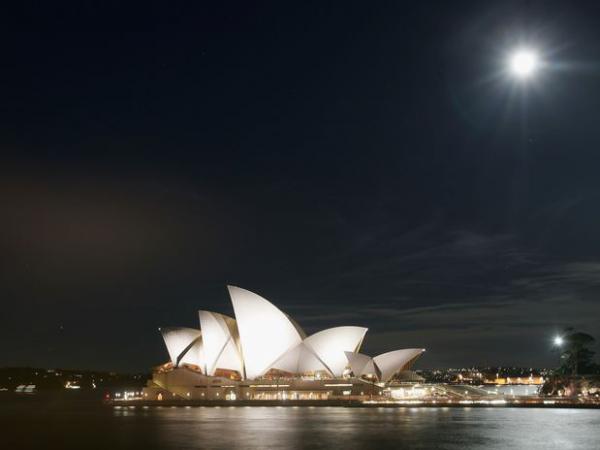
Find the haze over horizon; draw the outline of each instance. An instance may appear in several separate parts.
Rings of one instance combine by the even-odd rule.
[[[3,28],[2,106],[0,110],[0,206],[0,295],[0,365],[142,371],[167,360],[158,326],[198,326],[197,309],[233,314],[225,286],[231,284],[257,292],[294,318],[308,333],[343,324],[369,327],[362,351],[371,355],[402,347],[427,348],[416,368],[492,365],[554,367],[559,357],[551,348],[553,335],[569,325],[600,337],[600,281],[599,198],[600,3],[592,2],[462,2],[421,4],[344,2],[335,6],[231,3],[215,6],[81,6],[63,12],[42,4],[33,18],[36,27]],[[538,45],[551,66],[525,87],[501,76],[507,51],[524,41]]]

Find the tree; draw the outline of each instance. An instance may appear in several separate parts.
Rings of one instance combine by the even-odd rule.
[[[569,374],[574,375],[592,373],[596,370],[596,366],[593,362],[594,351],[589,348],[596,341],[593,337],[586,333],[576,331],[572,328],[566,328],[561,337],[563,343],[560,345],[561,357],[561,365],[557,371],[559,374]]]

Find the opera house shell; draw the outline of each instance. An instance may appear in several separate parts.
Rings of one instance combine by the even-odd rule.
[[[358,353],[368,328],[356,326],[344,326],[326,329],[307,336],[296,322],[266,299],[255,293],[235,286],[228,286],[235,318],[220,313],[203,310],[199,311],[199,329],[176,327],[160,329],[171,361],[156,369],[144,395],[162,397],[169,394],[185,398],[218,398],[220,393],[228,398],[268,398],[268,389],[256,389],[262,386],[274,387],[274,384],[257,384],[257,380],[278,380],[277,388],[286,387],[291,396],[310,391],[317,398],[324,392],[342,391],[346,396],[359,390],[364,394],[364,381],[376,382],[381,386],[391,381],[396,374],[410,368],[412,364],[425,350],[418,348],[396,350],[373,357]],[[279,384],[280,379],[289,380],[287,384]]]

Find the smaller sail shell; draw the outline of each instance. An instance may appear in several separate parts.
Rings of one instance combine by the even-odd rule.
[[[202,352],[201,345],[198,345],[198,340],[200,343],[202,334],[200,330],[182,327],[168,327],[158,329],[161,333],[169,354],[171,362],[174,366],[178,366],[182,362],[189,362],[201,366],[202,362],[200,360]],[[189,356],[186,355],[192,350]]]

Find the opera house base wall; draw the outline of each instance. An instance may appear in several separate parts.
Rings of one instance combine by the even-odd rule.
[[[383,395],[383,387],[358,378],[342,378],[320,379],[295,378],[263,379],[237,381],[222,377],[207,376],[186,367],[180,367],[169,370],[154,372],[153,377],[143,391],[143,400],[156,401],[175,401],[179,400],[202,401],[249,401],[253,400],[274,401],[287,400],[291,401],[354,400],[365,400],[373,397]]]

